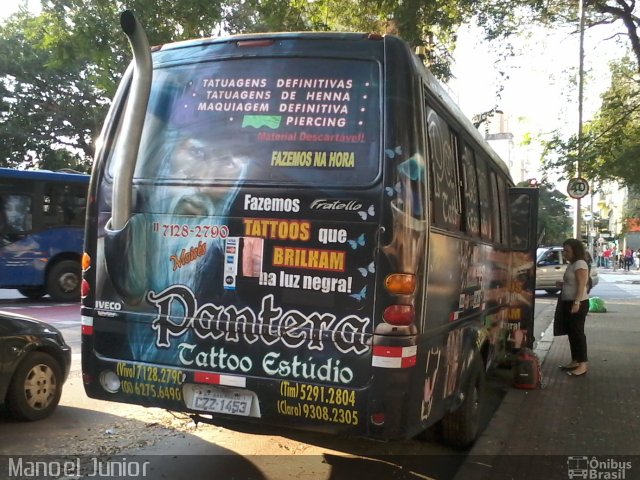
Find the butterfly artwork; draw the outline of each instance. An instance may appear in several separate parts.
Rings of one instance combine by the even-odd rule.
[[[371,274],[375,273],[375,263],[372,261],[366,268],[360,267],[359,266],[358,270],[363,277],[367,277],[370,272]]]
[[[421,155],[417,154],[402,162],[397,169],[400,174],[401,175],[408,178],[413,181],[417,181],[424,177],[426,167]]]
[[[364,233],[360,235],[360,236],[353,240],[349,239],[347,241],[350,246],[353,250],[356,250],[360,246],[364,246],[365,244],[365,237]]]
[[[359,216],[363,219],[361,220],[367,220],[367,218],[371,216],[372,218],[375,214],[375,209],[373,205],[370,205],[366,211],[358,211]]]
[[[399,182],[392,187],[388,187],[390,186],[385,187],[385,192],[387,196],[392,197],[397,194],[400,193],[401,189],[401,183]]]
[[[388,158],[392,159],[402,154],[402,150],[401,146],[398,146],[393,149],[385,149],[385,153]]]
[[[361,301],[365,299],[366,298],[366,294],[367,286],[366,285],[360,290],[361,291],[356,293],[350,294],[350,297],[354,298],[359,301]]]

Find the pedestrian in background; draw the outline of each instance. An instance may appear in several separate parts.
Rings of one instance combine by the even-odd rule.
[[[631,266],[633,263],[633,250],[629,247],[627,247],[624,254],[624,267],[625,271],[629,271]]]
[[[635,254],[635,258],[634,258],[636,270],[640,270],[640,248],[637,248]]]
[[[564,257],[569,263],[565,271],[562,282],[557,282],[562,289],[556,309],[554,320],[554,335],[568,335],[571,354],[571,363],[559,366],[571,376],[581,376],[587,374],[587,343],[584,329],[586,317],[589,307],[587,288],[589,269],[586,259],[586,253],[584,245],[578,239],[567,239],[563,244]]]
[[[611,266],[610,262],[612,253],[610,248],[608,247],[604,250],[603,255],[604,265],[602,265],[606,268],[610,268]]]

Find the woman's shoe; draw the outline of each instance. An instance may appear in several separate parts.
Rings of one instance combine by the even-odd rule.
[[[559,367],[561,370],[570,371],[575,369],[579,366],[577,365],[567,364],[569,365],[559,365]]]
[[[578,376],[582,376],[586,375],[588,371],[586,370],[580,373],[575,373],[575,372],[570,370],[566,372],[568,376],[576,377]]]

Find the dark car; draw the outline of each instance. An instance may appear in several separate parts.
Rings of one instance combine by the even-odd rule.
[[[38,420],[46,417],[54,411],[60,400],[63,385],[69,375],[71,360],[71,348],[66,344],[60,331],[48,324],[30,317],[15,314],[0,310],[0,403],[4,403],[12,415],[21,420]]]

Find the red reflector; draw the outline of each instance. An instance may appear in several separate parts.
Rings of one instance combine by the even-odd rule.
[[[375,413],[371,415],[371,421],[374,425],[379,426],[383,425],[385,421],[385,413],[383,412],[378,412],[380,413]]]
[[[94,379],[92,375],[85,373],[82,374],[83,382],[84,384],[88,385],[93,383]]]
[[[88,295],[90,291],[90,287],[88,282],[84,279],[83,279],[81,283],[81,297],[84,298]]]
[[[82,325],[81,328],[81,333],[84,335],[92,335],[94,334],[94,330],[92,325]]]
[[[219,374],[204,372],[196,371],[194,374],[194,381],[198,383],[220,384],[220,376]]]
[[[414,310],[413,306],[409,305],[391,305],[384,310],[383,315],[383,319],[388,323],[392,325],[401,326],[406,326],[412,324],[414,321]]]

